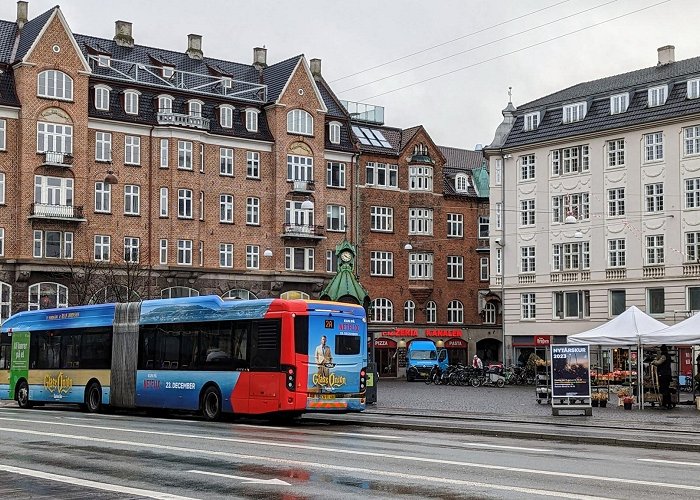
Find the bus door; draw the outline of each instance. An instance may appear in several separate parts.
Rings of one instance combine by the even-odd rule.
[[[280,369],[281,319],[272,319],[268,320],[252,321],[250,359],[249,388],[249,407],[250,413],[262,413],[280,410],[280,389],[283,382]]]

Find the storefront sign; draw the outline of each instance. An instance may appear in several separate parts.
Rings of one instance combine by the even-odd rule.
[[[427,329],[425,332],[426,337],[462,337],[462,331],[458,329],[452,330],[446,330],[440,329],[436,330]]]
[[[551,342],[551,338],[550,336],[540,335],[535,335],[534,338],[534,342],[536,346],[549,346]]]
[[[396,330],[378,332],[378,335],[385,337],[418,337],[418,329],[409,329],[401,328]]]
[[[552,397],[586,398],[591,396],[590,381],[590,347],[587,345],[552,345],[552,361],[551,365],[552,373]]]
[[[467,342],[462,339],[450,339],[444,342],[444,344],[446,348],[465,348],[465,350],[468,346]]]
[[[374,343],[375,347],[382,348],[395,348],[398,346],[397,345],[396,341],[389,339],[381,338],[377,338],[379,339],[375,339]]]

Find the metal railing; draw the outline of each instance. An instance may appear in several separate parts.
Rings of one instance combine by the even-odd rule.
[[[293,180],[293,190],[297,192],[309,192],[314,191],[315,187],[314,181],[300,180]]]
[[[324,226],[306,225],[301,225],[290,223],[285,223],[283,227],[283,231],[285,236],[289,236],[300,237],[302,238],[307,237],[312,238],[321,237],[325,234],[325,230]]]
[[[199,116],[161,111],[157,112],[157,122],[160,124],[167,124],[178,125],[201,129],[209,129],[210,125],[210,119]]]
[[[84,219],[83,206],[45,204],[37,203],[31,203],[31,216],[52,219]]]
[[[52,166],[71,167],[74,159],[72,155],[68,153],[48,151],[42,153],[43,159],[42,166]]]

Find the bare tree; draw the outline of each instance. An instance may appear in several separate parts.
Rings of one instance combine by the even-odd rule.
[[[71,302],[75,305],[81,305],[88,304],[96,293],[106,286],[108,265],[104,262],[91,260],[81,261],[69,260],[67,259],[62,261],[62,265],[54,268],[52,274],[56,276],[57,281],[62,281],[68,286]]]
[[[142,265],[138,262],[122,260],[119,265],[111,265],[106,269],[105,300],[112,302],[125,302],[141,300],[150,298],[150,291],[151,271],[149,267]]]

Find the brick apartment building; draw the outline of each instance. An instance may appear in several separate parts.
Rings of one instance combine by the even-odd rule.
[[[59,7],[28,20],[28,2],[19,1],[16,21],[0,21],[0,321],[15,311],[101,301],[211,294],[237,298],[272,297],[316,297],[336,268],[336,247],[346,239],[359,247],[356,269],[372,297],[385,297],[402,309],[410,296],[415,303],[415,325],[447,326],[450,300],[463,302],[462,323],[449,321],[449,328],[484,324],[481,284],[476,234],[481,204],[488,215],[488,197],[446,188],[456,171],[445,166],[446,157],[422,128],[388,132],[392,153],[366,149],[352,130],[357,124],[321,76],[321,61],[298,56],[268,66],[266,49],[254,48],[252,65],[204,57],[201,36],[189,34],[184,52],[140,46],[133,40],[131,23],[117,21],[113,40],[72,33]],[[389,162],[396,167],[399,185],[392,193],[366,185],[367,162]],[[392,280],[369,275],[375,235],[383,247],[400,253]],[[395,195],[396,231],[379,233],[369,230],[372,205]],[[432,251],[436,270],[432,281],[408,279],[409,255]],[[407,220],[414,203],[434,210],[434,234],[409,234]],[[435,182],[430,189],[410,190],[408,168],[432,165]],[[445,251],[463,256],[463,279],[448,282]],[[447,234],[447,212],[463,215],[464,238],[452,240]],[[434,324],[425,318],[426,300],[432,298],[437,310]],[[461,162],[468,186],[474,186],[470,166]],[[493,332],[497,320],[488,313],[486,318]],[[479,241],[488,256],[487,238]],[[415,251],[402,250],[410,241]]]

